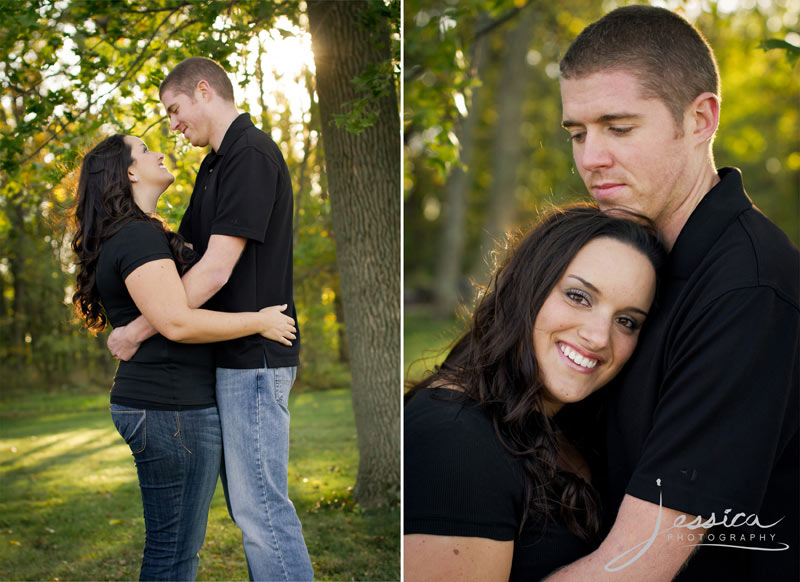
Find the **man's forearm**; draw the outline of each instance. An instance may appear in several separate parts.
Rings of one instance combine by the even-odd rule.
[[[140,315],[127,326],[128,338],[135,343],[140,344],[157,333],[156,329],[151,325],[143,315]]]
[[[221,235],[212,235],[207,249],[200,260],[187,272],[183,275],[182,280],[185,289],[189,307],[193,309],[201,307],[221,289],[227,282],[246,244],[246,240],[241,238]]]
[[[694,519],[693,516],[630,496],[625,495],[612,530],[606,538],[594,552],[556,571],[546,578],[546,582],[582,582],[586,580],[601,582],[639,582],[643,580],[655,582],[670,582],[688,559],[695,547],[668,533],[677,526],[676,519],[682,516],[684,521]]]
[[[229,274],[213,265],[205,264],[201,261],[183,275],[182,280],[186,293],[188,305],[193,309],[199,308],[215,295],[226,283]]]

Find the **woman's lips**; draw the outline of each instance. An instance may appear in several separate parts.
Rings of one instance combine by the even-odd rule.
[[[558,351],[563,360],[572,368],[579,372],[588,374],[593,372],[603,361],[600,357],[592,353],[567,343],[559,341],[557,344]]]

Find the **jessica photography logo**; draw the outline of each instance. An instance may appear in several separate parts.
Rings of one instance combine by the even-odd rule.
[[[662,517],[662,494],[659,490],[659,506],[657,518],[653,532],[649,538],[630,548],[610,561],[605,566],[605,570],[611,572],[621,570],[638,560],[653,544],[659,535],[664,535],[668,541],[685,542],[685,546],[696,546],[700,545],[722,547],[756,551],[784,551],[790,548],[788,544],[775,540],[776,534],[767,531],[782,521],[783,517],[772,523],[762,524],[758,516],[741,512],[731,515],[732,509],[727,508],[719,519],[714,512],[707,518],[699,515],[690,520],[686,514],[677,515],[670,527],[661,529]],[[752,533],[734,532],[716,533],[706,531],[716,526],[731,527],[748,526],[755,529]],[[661,479],[656,479],[656,485],[661,488]],[[633,557],[627,557],[633,553]]]

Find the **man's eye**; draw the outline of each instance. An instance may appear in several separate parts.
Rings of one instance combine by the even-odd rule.
[[[610,129],[614,134],[619,135],[624,135],[630,132],[633,128],[629,126],[627,127],[612,126]]]

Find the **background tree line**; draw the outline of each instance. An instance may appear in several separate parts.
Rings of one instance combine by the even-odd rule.
[[[557,64],[567,47],[585,26],[613,8],[630,2],[591,2],[587,0],[485,0],[466,3],[447,0],[405,0],[404,122],[405,358],[406,368],[428,348],[440,348],[454,338],[441,323],[431,323],[430,312],[443,319],[451,318],[459,305],[470,305],[473,284],[486,284],[492,251],[508,231],[529,226],[543,206],[589,199],[574,165],[566,132],[560,127],[561,111]],[[716,53],[722,78],[722,114],[714,149],[717,167],[732,165],[742,169],[746,188],[756,205],[796,242],[800,242],[800,142],[798,118],[800,87],[797,53],[800,40],[797,3],[785,1],[687,2],[675,0],[665,3],[699,26]],[[410,375],[421,373],[424,368],[415,368]],[[785,50],[764,50],[777,45]]]
[[[152,150],[165,153],[176,181],[159,202],[158,213],[176,230],[188,200],[199,164],[205,154],[170,132],[156,90],[169,69],[186,57],[200,55],[216,60],[235,76],[237,105],[280,145],[294,182],[295,299],[304,342],[298,383],[310,389],[351,386],[355,407],[364,397],[381,418],[396,418],[377,429],[356,414],[362,460],[370,459],[370,471],[359,475],[355,498],[367,507],[396,501],[399,487],[399,405],[396,398],[397,370],[376,370],[368,364],[372,356],[399,362],[399,278],[380,276],[373,309],[346,323],[345,311],[363,303],[364,280],[372,282],[375,272],[398,272],[400,203],[398,75],[399,67],[399,1],[367,0],[336,6],[321,2],[243,0],[0,0],[0,369],[5,391],[15,386],[44,392],[67,385],[110,385],[115,363],[105,349],[105,335],[90,336],[76,320],[71,305],[74,276],[67,219],[82,154],[103,137],[117,132],[141,136]],[[379,178],[386,186],[368,191],[366,199],[384,221],[369,227],[356,243],[347,236],[355,223],[352,201],[365,195],[342,175],[329,173],[356,149],[363,155],[348,167],[372,184]],[[265,63],[299,60],[311,32],[315,59],[285,73]],[[344,286],[342,256],[354,256],[375,267],[373,273],[351,272]],[[331,51],[324,37],[335,29],[347,50]],[[340,133],[348,137],[340,148],[330,143]],[[336,86],[322,91],[324,73]],[[396,167],[383,162],[394,151]],[[394,119],[394,127],[376,121]]]

